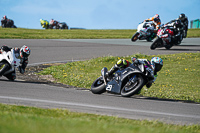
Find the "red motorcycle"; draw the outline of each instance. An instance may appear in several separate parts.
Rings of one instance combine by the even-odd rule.
[[[174,34],[173,30],[172,30],[168,28],[162,28],[160,29],[159,29],[157,33],[157,37],[152,44],[150,48],[152,50],[156,49],[157,48],[166,47],[164,48],[169,49],[174,45],[174,41],[173,38]]]

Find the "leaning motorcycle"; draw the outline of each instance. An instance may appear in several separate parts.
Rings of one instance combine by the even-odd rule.
[[[133,42],[139,39],[139,40],[143,40],[147,39],[145,40],[149,41],[153,40],[156,36],[156,34],[151,31],[155,31],[154,30],[153,22],[149,22],[145,21],[141,23],[140,23],[137,28],[137,32],[132,36],[131,41],[133,41]]]
[[[150,47],[151,50],[153,50],[157,48],[166,47],[164,48],[169,49],[175,44],[173,40],[172,41],[172,36],[174,36],[174,32],[171,30],[166,28],[162,28],[158,30],[157,34],[157,38],[155,39]],[[166,31],[171,31],[167,33],[169,34],[166,34]]]
[[[95,94],[100,94],[106,92],[106,91],[112,93],[119,94],[124,97],[129,97],[135,94],[138,94],[143,87],[145,85],[150,81],[152,80],[150,75],[152,74],[144,68],[148,66],[143,65],[145,64],[141,64],[135,65],[131,64],[130,66],[122,70],[119,70],[116,72],[110,77],[109,78],[105,76],[108,70],[105,66],[101,71],[101,76],[96,79],[91,86],[91,92]]]
[[[5,51],[0,54],[0,76],[4,76],[8,78],[9,80],[13,80],[12,75],[13,71],[14,73],[16,68],[17,69],[20,65],[20,59],[16,58],[15,55],[14,51],[12,48],[11,51],[5,52]]]

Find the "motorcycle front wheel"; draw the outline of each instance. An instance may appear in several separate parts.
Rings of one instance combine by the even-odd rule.
[[[9,64],[5,62],[0,62],[0,76],[2,76],[8,69],[9,71]]]
[[[124,86],[121,91],[121,96],[125,97],[129,97],[135,94],[139,94],[138,93],[142,88],[144,84],[144,80],[142,76],[140,75],[135,75],[137,76],[133,78],[136,78],[133,83],[133,81],[128,81]]]
[[[101,94],[105,92],[106,90],[106,84],[105,86],[104,81],[102,77],[100,77],[96,79],[91,86],[91,92],[94,94]]]
[[[168,50],[174,45],[171,44],[169,44],[164,47]]]
[[[151,46],[150,47],[151,50],[153,50],[157,48],[160,44],[161,42],[162,44],[161,40],[162,41],[161,39],[157,37],[153,42]]]
[[[135,42],[133,41],[136,41],[138,39],[139,33],[137,32],[132,36],[131,41]]]

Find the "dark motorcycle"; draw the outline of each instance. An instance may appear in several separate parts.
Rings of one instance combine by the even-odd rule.
[[[2,18],[1,23],[2,28],[18,28],[14,25],[14,21],[10,19],[5,20],[3,19]]]
[[[107,78],[105,75],[108,70],[105,66],[101,71],[101,76],[95,80],[91,86],[91,92],[95,94],[100,94],[106,92],[106,91],[111,93],[120,94],[124,97],[129,97],[135,94],[138,94],[143,87],[145,85],[150,81],[152,80],[150,72],[145,69],[146,66],[144,64],[140,64],[136,65],[131,64],[130,66],[122,70],[119,70],[112,75],[114,76]]]
[[[68,29],[69,28],[67,24],[64,22],[62,22],[58,24],[60,29]]]

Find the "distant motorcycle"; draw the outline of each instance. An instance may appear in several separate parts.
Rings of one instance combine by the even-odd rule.
[[[57,21],[50,21],[49,25],[49,29],[59,29],[60,27],[59,26],[59,22]]]
[[[105,66],[101,71],[101,76],[95,80],[91,86],[91,92],[95,94],[100,94],[106,92],[106,91],[112,93],[121,94],[121,96],[125,97],[129,97],[135,94],[138,94],[143,87],[145,85],[150,81],[153,79],[150,79],[150,72],[145,69],[146,66],[143,64],[139,64],[135,66],[136,65],[131,64],[130,66],[122,70],[118,70],[111,78],[106,78],[106,76],[105,75],[108,70]]]
[[[12,72],[14,72],[16,68],[18,68],[20,65],[20,59],[16,58],[15,55],[14,51],[12,48],[11,51],[5,52],[5,51],[0,54],[0,76],[4,76],[8,78],[9,80],[13,80],[12,76]]]
[[[59,29],[68,29],[69,28],[65,22],[60,23],[57,25],[59,25]]]
[[[152,22],[149,22],[145,21],[141,23],[140,23],[137,28],[137,32],[132,36],[131,41],[133,41],[133,42],[139,39],[139,40],[143,40],[147,39],[145,40],[149,41],[153,40],[156,36],[156,34],[151,31],[154,31],[154,27]]]
[[[18,28],[14,25],[14,21],[10,19],[6,19],[8,20],[1,20],[1,27],[4,28]]]
[[[162,28],[158,30],[157,34],[157,38],[155,39],[150,47],[151,50],[153,50],[157,48],[165,47],[166,49],[170,49],[173,45],[177,45],[177,43],[173,40],[172,36],[174,36],[174,32],[170,29],[166,28]]]

